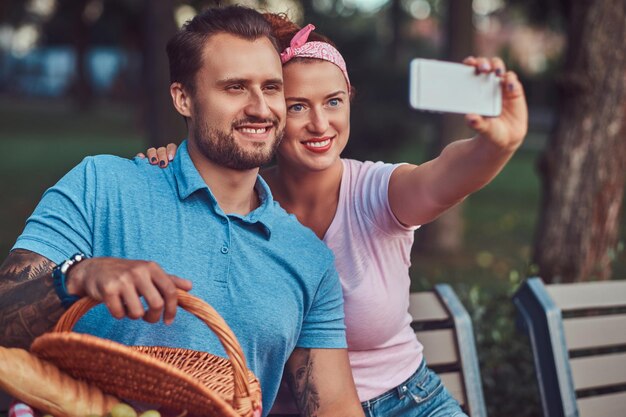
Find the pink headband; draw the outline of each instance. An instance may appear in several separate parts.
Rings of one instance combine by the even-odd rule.
[[[281,62],[284,64],[296,57],[321,59],[335,64],[342,72],[347,82],[349,94],[351,87],[348,75],[345,61],[337,49],[328,43],[316,41],[307,42],[309,35],[315,28],[313,24],[308,24],[295,34],[290,43],[290,47],[288,47],[280,54]]]

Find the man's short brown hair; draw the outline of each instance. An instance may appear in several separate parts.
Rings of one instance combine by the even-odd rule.
[[[222,8],[211,8],[196,16],[185,24],[169,41],[166,48],[169,60],[170,78],[171,83],[178,82],[191,92],[195,90],[195,77],[202,64],[202,55],[203,47],[208,39],[213,35],[220,33],[226,33],[249,40],[255,40],[262,37],[268,37],[278,52],[278,46],[272,34],[272,27],[260,13],[252,9],[240,6],[231,6]]]

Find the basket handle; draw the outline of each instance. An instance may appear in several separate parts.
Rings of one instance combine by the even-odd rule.
[[[201,320],[217,335],[229,358],[233,368],[234,384],[234,392],[233,403],[236,409],[241,406],[242,402],[251,401],[246,362],[240,345],[231,329],[215,309],[205,302],[183,290],[177,289],[178,305]],[[72,305],[61,317],[51,332],[69,332],[83,315],[101,302],[88,297],[84,297]]]

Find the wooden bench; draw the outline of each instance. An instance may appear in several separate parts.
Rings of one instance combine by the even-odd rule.
[[[411,293],[409,311],[413,319],[412,325],[416,332],[417,337],[424,347],[424,356],[429,367],[439,374],[446,387],[463,407],[470,417],[486,417],[486,409],[471,318],[451,287],[446,284],[437,284],[433,291]]]
[[[546,285],[538,278],[530,278],[520,287],[512,299],[519,313],[521,323],[528,334],[532,348],[544,417],[602,417],[626,415],[626,281],[612,281]]]
[[[463,407],[470,417],[486,417],[486,411],[471,320],[469,315],[450,286],[445,284],[439,284],[431,291],[411,293],[409,311],[413,319],[412,325],[418,338],[424,347],[424,354],[428,366],[438,373],[447,388]],[[277,417],[295,415],[295,406],[288,409],[275,407],[270,415]]]

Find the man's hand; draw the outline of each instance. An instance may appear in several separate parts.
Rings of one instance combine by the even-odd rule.
[[[301,416],[306,417],[321,416],[343,417],[364,416],[353,381],[346,349],[312,349],[296,348],[291,355],[287,363],[284,375],[293,395]]]
[[[98,258],[87,259],[77,264],[69,271],[66,282],[68,293],[80,296],[88,296],[105,304],[114,318],[121,318],[127,316],[132,319],[142,318],[146,321],[152,323],[159,321],[162,314],[165,324],[171,324],[176,314],[177,302],[176,288],[187,291],[191,290],[192,285],[190,281],[168,274],[157,264],[153,262],[102,257]],[[149,308],[144,310],[140,297],[143,296]]]

